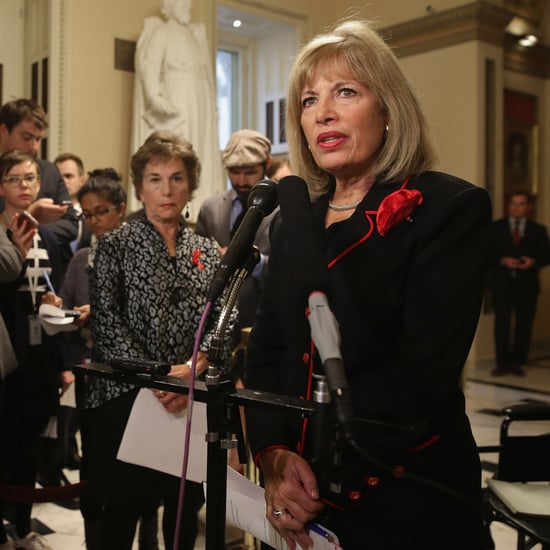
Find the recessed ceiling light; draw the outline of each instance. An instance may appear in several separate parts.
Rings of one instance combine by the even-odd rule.
[[[533,34],[526,34],[519,37],[518,38],[518,44],[524,47],[531,47],[535,45],[538,41],[538,38]]]
[[[242,25],[242,24],[241,20],[237,19],[236,18],[233,22],[233,27],[238,28]]]

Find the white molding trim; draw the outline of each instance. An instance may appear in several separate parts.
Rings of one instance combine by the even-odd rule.
[[[67,149],[70,139],[69,115],[71,111],[70,106],[70,65],[69,61],[70,43],[70,0],[51,0],[50,13],[50,19],[51,23],[50,32],[51,41],[50,46],[49,65],[50,69],[49,82],[50,109],[49,116],[50,121],[49,136],[50,140],[49,155],[51,159]]]

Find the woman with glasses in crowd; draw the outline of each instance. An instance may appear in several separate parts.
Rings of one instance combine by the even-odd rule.
[[[40,186],[40,177],[37,162],[32,154],[14,151],[0,156],[0,194],[3,198],[5,207],[0,217],[0,225],[25,257],[23,269],[15,280],[0,287],[0,311],[4,319],[19,365],[4,379],[5,399],[4,407],[0,414],[0,440],[2,444],[0,469],[3,481],[21,487],[34,488],[36,476],[37,448],[40,436],[47,427],[51,416],[56,414],[59,404],[59,386],[66,387],[67,381],[60,374],[63,368],[57,340],[43,331],[37,314],[41,297],[47,289],[48,278],[54,286],[59,285],[61,277],[58,245],[54,234],[27,213],[30,204],[36,199]],[[31,519],[32,503],[16,503],[14,507],[15,515],[15,541],[8,540],[4,525],[0,521],[0,548],[50,548],[39,534],[31,531]]]

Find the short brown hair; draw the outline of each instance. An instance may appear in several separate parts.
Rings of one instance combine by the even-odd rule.
[[[36,170],[39,177],[40,177],[40,173],[39,166],[34,155],[29,153],[15,150],[15,151],[8,152],[0,156],[0,181],[3,180],[7,173],[15,166],[23,162],[29,161],[36,166]]]
[[[54,161],[55,165],[71,160],[77,165],[79,174],[81,176],[85,175],[84,165],[82,159],[78,156],[72,153],[67,152],[58,155]]]
[[[44,110],[35,100],[31,99],[21,98],[22,99],[13,100],[4,104],[0,109],[0,123],[5,125],[9,132],[16,126],[23,121],[29,119],[40,129],[45,131],[48,127],[48,119]]]
[[[199,159],[190,142],[168,131],[156,131],[149,136],[144,143],[131,158],[131,174],[136,196],[139,201],[139,193],[141,192],[143,184],[143,177],[146,165],[153,159],[158,159],[167,160],[173,158],[182,160],[187,172],[190,197],[198,187],[199,183],[201,167]]]

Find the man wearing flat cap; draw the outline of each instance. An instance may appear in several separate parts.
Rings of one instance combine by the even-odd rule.
[[[223,163],[233,188],[204,200],[199,211],[195,232],[199,234],[216,240],[220,249],[220,255],[224,253],[234,233],[246,211],[246,202],[251,189],[258,181],[265,177],[265,171],[270,161],[271,141],[255,130],[243,129],[232,134],[222,154]],[[261,252],[261,260],[240,290],[238,299],[239,319],[238,328],[252,327],[261,290],[261,281],[269,253],[269,239],[268,234],[269,226],[276,212],[264,218],[258,229],[254,244]]]

